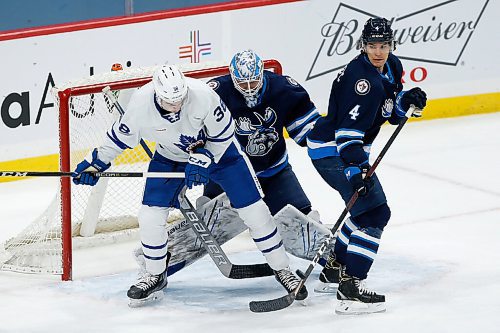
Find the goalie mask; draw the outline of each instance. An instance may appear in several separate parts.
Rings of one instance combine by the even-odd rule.
[[[263,85],[263,75],[264,67],[263,62],[259,56],[252,50],[245,50],[234,55],[229,66],[231,77],[235,87],[246,99],[256,99],[260,90]]]
[[[169,112],[178,112],[180,109],[188,91],[187,85],[184,74],[174,65],[164,65],[155,71],[152,78],[155,94],[155,100],[161,108]]]
[[[387,19],[378,17],[368,19],[364,26],[360,40],[358,41],[357,48],[360,49],[364,49],[368,43],[388,43],[390,47],[390,51],[396,50],[396,43],[394,40],[394,34],[391,28],[391,23]]]

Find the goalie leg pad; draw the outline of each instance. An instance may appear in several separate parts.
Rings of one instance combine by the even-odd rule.
[[[287,205],[274,216],[274,220],[281,234],[286,251],[297,257],[308,260],[312,260],[318,251],[321,245],[330,235],[330,230],[324,225],[305,215],[293,206]],[[332,241],[324,252],[326,256],[334,245]]]

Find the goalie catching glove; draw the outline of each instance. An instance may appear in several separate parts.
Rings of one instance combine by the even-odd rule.
[[[192,153],[191,151],[188,161],[188,163],[185,169],[185,182],[186,186],[190,189],[194,186],[207,184],[209,181],[209,167],[214,161],[214,157],[211,152],[204,148],[196,148]]]
[[[86,185],[95,186],[99,178],[92,173],[95,172],[103,172],[110,167],[111,163],[106,164],[98,158],[98,152],[96,147],[92,152],[87,155],[83,161],[78,164],[75,170],[72,175],[74,183],[78,185]]]

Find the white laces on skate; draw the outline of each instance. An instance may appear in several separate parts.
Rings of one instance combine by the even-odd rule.
[[[355,279],[355,283],[358,288],[360,294],[370,295],[375,295],[375,292],[368,289],[364,280],[361,280]]]
[[[298,285],[299,281],[292,272],[288,269],[285,269],[277,271],[278,278],[279,276],[280,281],[285,287],[287,289],[290,291],[294,290]]]
[[[140,279],[140,281],[136,284],[134,285],[138,288],[142,290],[146,290],[154,286],[155,286],[158,281],[159,277],[159,275],[153,275],[149,273],[145,273]]]

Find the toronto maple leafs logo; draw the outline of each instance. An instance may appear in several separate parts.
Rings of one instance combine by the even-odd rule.
[[[245,148],[246,153],[251,156],[261,156],[265,155],[270,151],[272,147],[279,139],[278,133],[273,126],[276,121],[276,113],[272,108],[268,107],[265,111],[264,118],[256,112],[253,112],[259,121],[259,124],[253,124],[249,118],[245,117],[240,117],[236,122],[236,134],[248,136],[248,142]]]
[[[195,150],[195,148],[204,146],[204,145],[206,141],[206,136],[204,132],[200,130],[197,137],[181,134],[179,137],[179,143],[174,143],[174,145],[185,152],[189,153]]]

